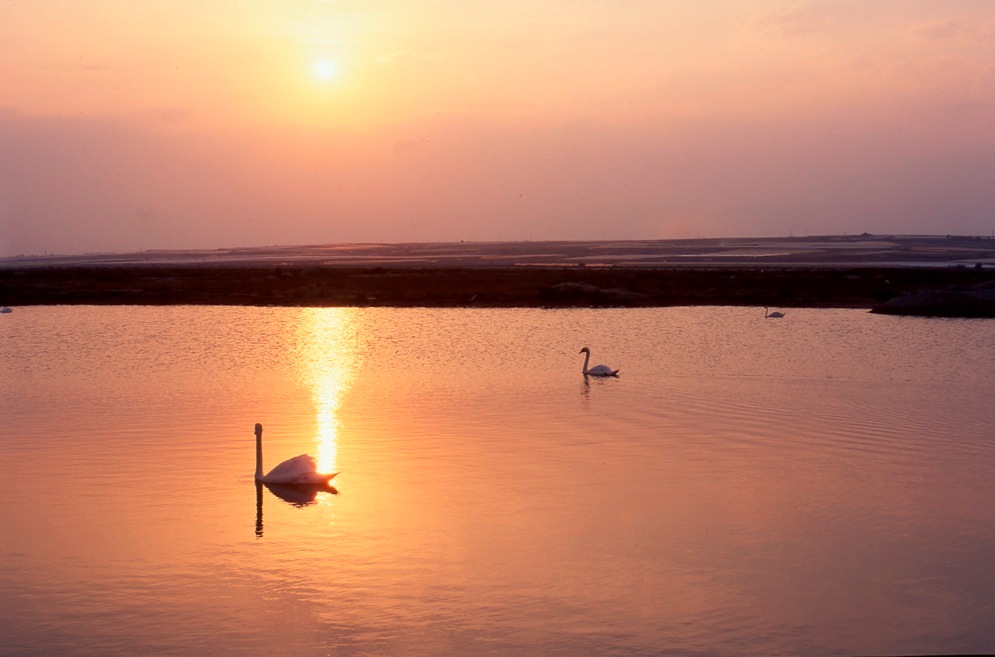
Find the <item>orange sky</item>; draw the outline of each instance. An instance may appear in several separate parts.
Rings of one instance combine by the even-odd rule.
[[[864,232],[992,234],[995,222],[995,0],[816,1],[662,0],[520,2],[319,0],[90,0],[9,1],[0,4],[0,255],[367,241],[675,238]]]

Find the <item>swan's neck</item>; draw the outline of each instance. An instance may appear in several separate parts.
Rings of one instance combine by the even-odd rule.
[[[255,479],[258,481],[262,480],[263,476],[262,455],[262,425],[257,423],[255,426],[256,446],[256,460]]]
[[[585,359],[582,371],[585,373],[588,371],[588,368],[590,356],[590,352],[588,351],[589,352],[585,352]]]

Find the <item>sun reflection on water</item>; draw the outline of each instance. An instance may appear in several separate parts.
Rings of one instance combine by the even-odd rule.
[[[358,317],[356,309],[342,308],[310,308],[304,310],[299,328],[300,357],[298,361],[301,375],[311,392],[316,415],[316,458],[320,472],[334,472],[337,468],[337,455],[340,425],[338,417],[338,411],[361,363],[360,342],[358,334]]]

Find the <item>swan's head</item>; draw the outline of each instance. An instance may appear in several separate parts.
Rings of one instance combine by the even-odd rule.
[[[262,433],[262,427],[261,423],[256,423],[255,425],[254,432],[256,436],[256,437],[260,437]]]
[[[583,347],[580,351],[579,353],[590,353],[590,351],[588,347]]]

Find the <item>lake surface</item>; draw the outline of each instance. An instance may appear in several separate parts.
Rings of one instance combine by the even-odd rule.
[[[766,320],[756,308],[675,308],[624,310],[316,309],[213,307],[24,307],[0,318],[2,437],[0,441],[0,655],[35,655],[812,655],[924,654],[995,651],[995,321],[897,318],[857,311],[790,309],[784,319]],[[331,492],[288,501],[253,483],[255,422],[263,423],[266,468],[305,451],[340,473]],[[584,380],[580,347],[622,371],[618,379]]]

